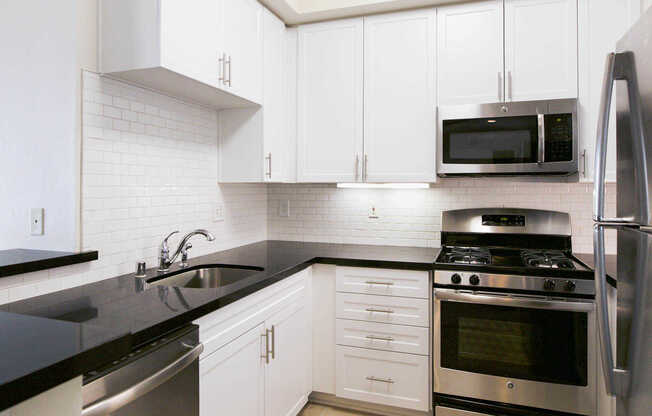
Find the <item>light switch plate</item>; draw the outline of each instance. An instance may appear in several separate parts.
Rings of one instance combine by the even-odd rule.
[[[213,222],[219,222],[224,221],[224,209],[223,205],[219,204],[218,204],[214,206],[213,211]]]
[[[30,208],[30,231],[31,235],[43,235],[44,233],[43,219],[44,219],[44,208]]]
[[[290,201],[288,200],[281,200],[279,204],[279,217],[289,217],[290,215]]]
[[[370,202],[369,205],[368,219],[377,219],[379,218],[378,213],[376,206],[374,202]]]

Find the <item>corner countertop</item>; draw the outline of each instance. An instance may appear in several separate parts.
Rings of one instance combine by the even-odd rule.
[[[133,273],[78,287],[0,306],[0,411],[72,378],[112,361],[129,352],[132,347],[146,342],[296,273],[316,263],[350,266],[427,270],[432,270],[439,249],[423,248],[273,241],[264,241],[192,259],[189,266],[208,265],[237,265],[264,268],[226,287],[211,289],[172,288],[161,286],[144,289]],[[156,276],[156,270],[150,269],[147,277]]]
[[[607,276],[612,278],[617,283],[617,255],[605,255],[605,264]],[[593,253],[573,253],[573,255],[587,266],[592,270],[594,269],[595,263],[594,257]]]
[[[9,250],[0,250],[0,277],[4,277],[18,274],[27,273],[86,262],[92,261],[98,259],[98,251],[78,252],[64,252],[43,250],[21,249],[11,249]]]

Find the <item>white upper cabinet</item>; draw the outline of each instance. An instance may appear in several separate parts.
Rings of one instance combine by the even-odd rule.
[[[297,177],[299,182],[353,182],[361,179],[363,131],[363,18],[357,18],[300,26],[298,34],[299,57],[298,62],[298,145],[297,149],[298,167]]]
[[[260,103],[262,95],[262,6],[254,0],[198,0],[191,2],[180,0],[100,0],[100,71],[177,97],[202,103],[217,108],[232,108],[253,106]]]
[[[435,38],[436,12],[434,8],[366,17],[364,24],[364,180],[368,182],[395,182],[436,181],[435,163],[436,96],[435,89]]]
[[[257,103],[261,103],[263,78],[261,69],[263,56],[263,34],[262,20],[263,6],[255,0],[212,0],[221,3],[222,11],[220,15],[225,58],[224,83],[227,91]]]
[[[577,0],[505,0],[505,50],[506,92],[507,101],[518,101],[577,97],[578,74],[577,69],[578,62],[577,39],[578,35],[577,12]]]
[[[439,105],[499,102],[503,100],[504,81],[503,34],[503,0],[493,0],[438,8],[437,39],[437,63]]]
[[[219,158],[218,167],[220,182],[284,182],[293,181],[296,169],[294,166],[296,142],[293,138],[295,131],[290,123],[291,113],[296,111],[295,102],[288,98],[289,91],[296,91],[296,73],[292,68],[296,68],[296,30],[286,30],[285,24],[269,11],[264,9],[262,22],[263,32],[263,90],[262,107],[241,109],[228,109],[220,112]]]

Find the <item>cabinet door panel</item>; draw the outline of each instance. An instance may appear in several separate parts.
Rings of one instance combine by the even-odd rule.
[[[493,0],[438,8],[437,38],[438,46],[438,83],[439,105],[458,104],[490,103],[502,101],[504,87],[503,73],[504,69],[503,48],[503,11],[502,0]]]
[[[364,119],[364,151],[366,159],[365,180],[369,182],[389,182],[434,181],[436,177],[435,170],[435,23],[436,13],[434,8],[414,11],[366,17],[364,23],[365,34]]]
[[[260,324],[221,348],[212,354],[202,358],[199,363],[200,369],[200,416],[238,415],[243,416],[263,416],[265,407],[265,384],[265,360],[261,357],[264,352],[264,342],[261,336],[264,332],[264,325]]]
[[[262,67],[262,7],[256,0],[221,0],[222,4],[223,27],[225,42],[224,50],[230,60],[226,71],[230,84],[227,89],[238,95],[255,102],[260,103],[262,95],[263,72]]]
[[[219,9],[218,2],[213,0],[195,0],[190,7],[185,0],[162,0],[160,8],[161,18],[161,42],[163,67],[164,66],[180,74],[188,76],[206,84],[221,88],[218,82],[219,72],[219,42],[220,38],[218,21]]]
[[[358,18],[308,25],[299,27],[298,112],[298,182],[352,182],[360,179],[360,163],[356,164],[356,157],[361,158],[363,133],[363,20]]]
[[[286,60],[285,49],[285,24],[265,8],[263,15],[264,51],[263,120],[264,147],[265,159],[260,162],[264,162],[265,181],[279,182],[286,179],[287,160],[286,111],[286,88],[285,65]]]
[[[273,328],[273,334],[268,331],[272,352],[266,374],[266,389],[265,416],[294,416],[300,411],[307,401],[307,391],[309,371],[308,371],[311,361],[309,338],[310,334],[308,322],[308,313],[305,298],[301,298],[265,322],[268,329]]]
[[[505,60],[507,81],[506,92],[508,101],[516,101],[565,98],[577,98],[577,0],[505,0]]]

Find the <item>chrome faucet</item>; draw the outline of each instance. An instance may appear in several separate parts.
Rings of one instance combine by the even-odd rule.
[[[193,246],[187,241],[192,237],[196,235],[203,235],[209,241],[214,241],[214,236],[206,230],[202,229],[197,229],[185,235],[182,239],[174,254],[170,258],[170,252],[168,244],[168,239],[173,235],[180,232],[178,230],[171,233],[164,238],[159,249],[159,266],[158,271],[163,272],[169,270],[171,266],[179,255],[180,253],[182,257],[180,265],[182,268],[188,266],[188,250]]]

